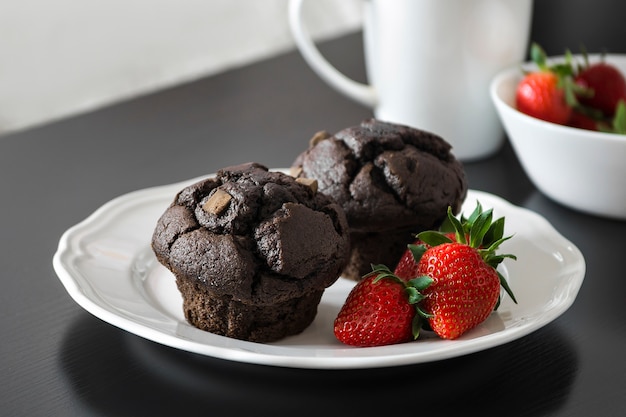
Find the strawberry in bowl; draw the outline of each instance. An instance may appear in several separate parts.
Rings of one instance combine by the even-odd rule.
[[[603,90],[609,83],[601,84],[583,81],[586,71],[593,72],[613,67],[621,74],[626,74],[626,55],[614,54],[592,55],[567,55],[549,58],[535,45],[534,61],[516,65],[506,69],[495,76],[490,85],[490,94],[508,138],[525,172],[538,190],[555,202],[584,213],[616,219],[626,220],[626,189],[623,185],[623,180],[626,176],[626,135],[618,133],[626,131],[626,104],[618,98],[612,115],[605,109],[597,107],[590,99],[604,94]],[[555,123],[526,113],[518,101],[518,92],[526,77],[543,70],[559,74],[558,88],[562,89],[564,99],[572,108],[571,118],[566,123]],[[545,59],[545,64],[537,64],[537,55]]]
[[[553,63],[549,62],[543,49],[536,43],[531,46],[531,57],[536,67],[526,71],[516,87],[515,100],[516,108],[521,112],[532,117],[552,123],[591,130],[596,130],[613,133],[626,134],[626,79],[620,69],[608,62],[601,56],[599,61],[591,63],[586,53],[576,58],[569,51],[563,59]]]

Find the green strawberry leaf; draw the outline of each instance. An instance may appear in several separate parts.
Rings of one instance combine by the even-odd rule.
[[[484,250],[484,252],[489,254],[493,254],[503,242],[513,237],[512,235],[510,236],[503,237],[491,243],[489,247]]]
[[[452,212],[452,208],[449,206],[447,211],[447,215],[450,222],[453,225],[456,236],[456,241],[460,243],[466,243],[466,235],[467,231],[465,230],[464,223],[471,226],[473,222],[471,218],[467,220],[462,222],[462,221],[456,218]]]
[[[424,321],[424,316],[420,315],[419,313],[420,309],[416,309],[418,310],[418,314],[415,314],[415,315],[412,322],[412,330],[413,340],[415,340],[419,338],[420,332],[421,329]]]
[[[420,291],[424,290],[425,289],[432,284],[434,280],[430,277],[426,275],[424,275],[412,279],[407,282],[411,285],[410,286]]]
[[[498,276],[500,280],[501,285],[505,291],[511,298],[516,305],[517,301],[507,281],[503,275],[498,271],[497,272]]]
[[[558,77],[560,81],[567,79],[573,79],[576,75],[578,71],[574,64],[574,58],[570,50],[566,50],[565,54],[565,58],[564,62],[560,63],[556,63],[548,67],[549,70],[555,73]]]
[[[428,230],[430,231],[425,231],[418,234],[417,237],[423,242],[431,246],[436,246],[445,243],[449,243],[453,241],[441,232],[436,231]],[[409,246],[415,246],[414,244]],[[415,252],[414,255],[415,258]]]
[[[543,70],[547,69],[547,56],[545,52],[541,46],[536,43],[532,43],[531,47],[530,54],[532,60],[539,68]]]
[[[420,293],[417,288],[411,286],[407,286],[405,289],[408,296],[408,300],[409,304],[416,304],[423,300],[426,297]]]
[[[456,231],[453,224],[450,221],[448,217],[446,217],[439,228],[440,233],[452,233]]]
[[[503,217],[492,222],[492,223],[485,235],[483,239],[483,245],[487,245],[490,247],[494,242],[498,241],[503,238],[504,232],[504,224],[505,222]]]
[[[577,92],[581,91],[585,91],[588,89],[583,89],[577,84],[575,82],[571,74],[559,74],[559,87],[564,90],[565,100],[570,107],[575,108],[579,106],[579,101],[577,97]],[[586,91],[585,94],[589,94]]]
[[[509,254],[505,254],[501,255],[492,254],[486,257],[485,261],[486,263],[494,268],[498,268],[497,267],[503,260],[507,258],[515,260],[517,259],[517,257],[513,255]]]
[[[364,277],[371,276],[375,274],[377,274],[381,272],[385,273],[385,272],[389,273],[391,272],[389,268],[386,265],[382,264],[371,264],[372,271],[365,275]]]
[[[416,308],[417,313],[416,316],[418,316],[424,319],[428,319],[433,317],[433,315],[425,311],[418,306]]]
[[[613,132],[620,134],[626,134],[626,104],[624,100],[620,100],[616,108],[616,112],[613,121]]]
[[[468,226],[468,230],[463,230],[467,233],[469,233],[469,228],[476,220],[481,214],[483,211],[480,202],[477,202],[476,207],[472,213],[471,213],[469,218],[465,219],[461,218],[461,222],[462,224],[466,224]]]
[[[475,222],[471,225],[470,234],[470,240],[469,245],[475,248],[480,247],[483,241],[484,236],[488,231],[491,226],[492,216],[492,210],[490,209],[480,214],[477,218]]]
[[[407,247],[410,251],[413,257],[414,262],[417,264],[420,260],[422,256],[427,249],[425,245],[420,245],[411,244],[407,245]]]

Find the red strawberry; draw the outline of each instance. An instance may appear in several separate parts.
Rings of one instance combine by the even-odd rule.
[[[433,331],[443,338],[448,339],[454,339],[483,322],[491,313],[497,304],[500,293],[500,280],[495,269],[489,265],[485,263],[479,252],[468,245],[454,242],[432,247],[425,252],[419,264],[418,272],[433,278],[434,282],[422,292],[425,297],[422,307],[432,316],[428,320]]]
[[[381,265],[373,267],[373,271],[356,284],[348,296],[334,323],[334,332],[337,339],[343,343],[356,346],[378,346],[405,342],[416,339],[419,333],[416,303],[421,300],[419,289],[430,283],[430,279],[426,278],[407,283],[394,276],[387,267]]]
[[[408,246],[394,270],[395,275],[404,280],[409,280],[418,276],[418,265],[415,259],[421,257],[421,254],[417,255],[414,255],[414,251],[420,251],[424,252],[426,248],[424,244],[420,240],[416,240],[413,244],[408,245]]]
[[[540,71],[527,74],[518,85],[516,92],[516,106],[519,111],[533,117],[550,122],[560,124],[566,124],[569,120],[572,110],[565,100],[565,93],[563,89],[559,84],[559,79],[554,73],[547,71]]]
[[[505,279],[495,268],[506,258],[516,259],[512,254],[498,255],[494,252],[501,243],[511,237],[503,237],[504,219],[501,218],[492,223],[492,210],[483,211],[479,203],[469,222],[458,221],[448,211],[448,217],[456,229],[459,242],[442,242],[442,237],[435,232],[420,233],[418,237],[431,246],[423,252],[422,256],[417,258],[417,279],[428,277],[434,281],[420,292],[424,299],[418,312],[423,311],[427,314],[421,316],[427,319],[433,331],[443,338],[454,339],[483,322],[499,304],[500,286],[516,301]],[[466,244],[463,232],[469,228],[469,238]]]
[[[626,101],[626,80],[623,75],[617,68],[610,64],[605,62],[600,62],[588,66],[581,71],[575,78],[575,83],[592,92],[592,94],[583,94],[578,97],[581,104],[601,111],[605,115],[613,118],[618,102],[622,100]]]
[[[537,66],[538,70],[527,73],[517,86],[516,95],[516,106],[518,110],[530,116],[554,123],[565,124],[569,121],[574,107],[578,106],[576,93],[583,92],[584,88],[575,84],[574,79],[577,69],[573,63],[573,56],[568,52],[564,61],[554,64],[549,64],[545,51],[537,44],[533,42],[530,52],[532,59]]]
[[[414,243],[407,245],[407,248],[403,254],[394,270],[394,274],[400,278],[408,281],[409,280],[418,276],[417,270],[418,266],[416,260],[430,245],[427,244],[419,239],[416,239]],[[456,241],[455,233],[449,232],[442,234],[448,239],[445,241]],[[415,252],[421,252],[418,254]]]

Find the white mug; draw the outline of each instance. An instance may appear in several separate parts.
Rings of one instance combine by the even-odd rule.
[[[289,0],[289,24],[297,46],[306,61],[319,76],[335,89],[356,101],[373,109],[375,117],[382,120],[409,125],[438,134],[451,144],[456,157],[465,161],[483,158],[498,150],[504,138],[504,132],[489,96],[488,85],[499,70],[522,61],[526,55],[532,15],[532,0],[365,0],[363,26],[366,71],[369,84],[359,83],[347,77],[330,64],[317,49],[302,21],[302,0]]]

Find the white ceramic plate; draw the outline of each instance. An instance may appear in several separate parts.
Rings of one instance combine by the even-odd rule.
[[[487,193],[471,190],[464,206],[465,212],[471,212],[477,199],[486,208],[493,207],[495,217],[506,216],[506,233],[516,235],[502,246],[502,251],[518,255],[518,261],[505,261],[501,267],[518,299],[517,305],[505,296],[498,311],[478,327],[452,342],[428,336],[415,342],[382,347],[360,348],[344,346],[334,338],[332,327],[334,319],[354,282],[341,278],[326,291],[320,303],[316,320],[301,334],[268,345],[237,340],[199,330],[185,322],[182,310],[182,299],[175,285],[173,276],[157,262],[150,248],[150,239],[157,220],[173,199],[175,193],[195,180],[142,190],[121,196],[107,203],[82,222],[66,231],[61,238],[53,260],[55,270],[71,297],[83,308],[108,323],[155,342],[188,351],[229,360],[286,367],[332,369],[385,367],[433,361],[467,354],[506,343],[528,334],[552,321],[568,309],[575,299],[585,274],[585,261],[579,250],[561,235],[542,217]]]

